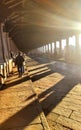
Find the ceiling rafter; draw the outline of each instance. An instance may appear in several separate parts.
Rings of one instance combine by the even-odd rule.
[[[8,6],[8,10],[9,9],[16,7],[21,4],[22,4],[22,1],[20,1],[18,2]]]
[[[16,1],[14,0],[7,0],[9,1],[5,1],[4,4],[7,5],[11,4]]]
[[[70,35],[80,32],[81,18],[80,13],[81,15],[81,0],[68,0],[66,3],[66,0],[25,0],[0,0],[0,22],[4,22],[5,24],[6,29],[15,40],[18,46],[21,42],[23,50],[25,48],[29,49],[40,46],[41,45],[47,42],[52,41],[66,37],[67,37]]]

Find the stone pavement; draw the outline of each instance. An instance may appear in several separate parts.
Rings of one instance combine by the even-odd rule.
[[[34,90],[33,89],[32,83],[27,73],[26,72],[22,78],[18,78],[18,75],[15,68],[14,69],[14,74],[9,76],[6,82],[6,85],[3,90],[0,91],[0,130],[49,130],[49,127],[46,120],[40,104]]]
[[[52,130],[81,130],[81,67],[76,65],[67,64],[62,62],[53,61],[48,59],[45,59],[45,60],[40,57],[36,59],[32,59],[28,57],[27,58],[27,63],[28,75],[26,71],[25,75],[21,78],[18,78],[18,74],[17,73],[15,69],[15,71],[13,75],[12,75],[7,79],[5,88],[1,91],[0,92],[0,130]]]
[[[81,66],[68,64],[62,62],[52,61],[48,59],[45,59],[45,60],[40,57],[36,59],[36,56],[34,60],[30,58],[28,66],[29,74],[33,82],[33,87],[38,96],[43,109],[47,120],[49,124],[51,130],[81,130]]]

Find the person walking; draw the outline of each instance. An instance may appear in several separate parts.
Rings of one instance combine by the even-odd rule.
[[[19,51],[18,55],[15,60],[15,65],[16,65],[18,70],[19,76],[20,77],[23,75],[24,71],[24,67],[23,62],[24,64],[24,59],[20,52]]]

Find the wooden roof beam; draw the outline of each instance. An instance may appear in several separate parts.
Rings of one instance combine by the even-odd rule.
[[[21,4],[22,4],[22,1],[18,1],[20,2],[17,2],[9,6],[8,5],[8,9],[10,9],[16,7]]]
[[[14,0],[7,0],[9,1],[5,1],[4,4],[7,5],[12,3],[16,1]]]

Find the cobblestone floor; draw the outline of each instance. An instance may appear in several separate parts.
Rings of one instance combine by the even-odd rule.
[[[39,98],[39,100],[41,104],[48,122],[51,130],[81,130],[81,67],[76,65],[67,64],[62,62],[58,62],[45,59],[39,58],[40,59],[32,60],[30,58],[30,65],[28,65],[29,74],[33,82],[34,89],[36,92]]]

